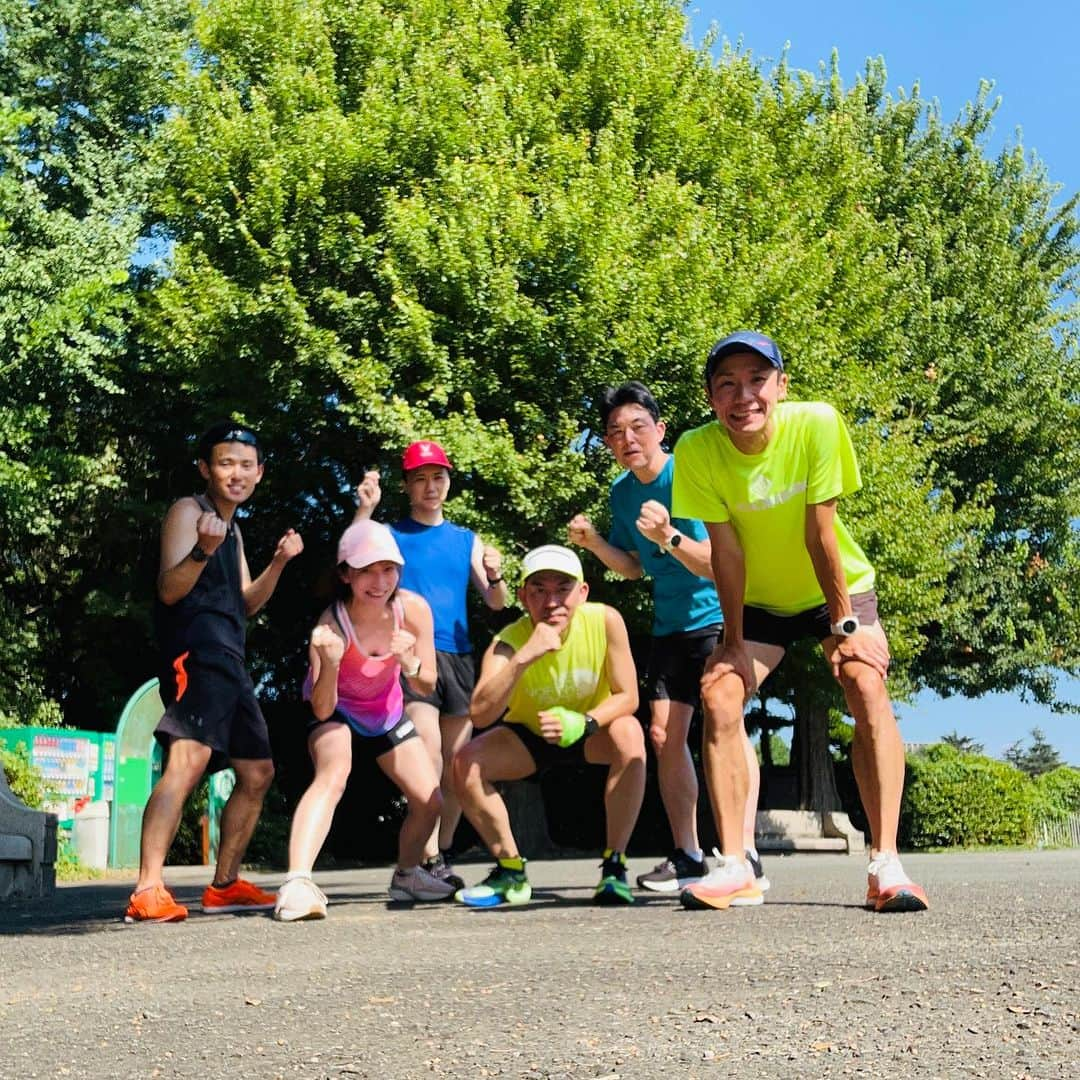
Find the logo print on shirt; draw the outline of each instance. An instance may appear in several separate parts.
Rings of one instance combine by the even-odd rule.
[[[794,498],[807,489],[807,484],[804,480],[792,485],[785,490],[775,495],[770,495],[751,502],[741,502],[735,504],[736,509],[742,511],[755,511],[766,510],[780,505]],[[753,490],[749,493],[753,496]]]

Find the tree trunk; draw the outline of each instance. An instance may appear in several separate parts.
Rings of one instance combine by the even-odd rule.
[[[799,809],[818,811],[840,810],[841,805],[836,785],[829,745],[829,712],[827,707],[814,699],[810,694],[795,692],[796,719],[792,744],[792,759],[797,775]]]

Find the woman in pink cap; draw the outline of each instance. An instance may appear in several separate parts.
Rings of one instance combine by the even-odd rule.
[[[345,530],[338,545],[339,598],[321,616],[312,633],[309,651],[310,667],[303,691],[312,708],[308,742],[316,773],[294,814],[289,843],[289,871],[277,896],[274,917],[281,921],[324,918],[327,899],[311,878],[313,863],[323,844],[357,755],[376,762],[407,799],[407,814],[400,830],[398,864],[388,889],[393,900],[434,901],[450,898],[454,888],[420,866],[424,845],[439,817],[442,803],[438,776],[413,723],[404,715],[402,679],[417,693],[431,693],[436,677],[432,612],[421,596],[398,588],[403,557],[388,527],[372,521],[358,521]]]

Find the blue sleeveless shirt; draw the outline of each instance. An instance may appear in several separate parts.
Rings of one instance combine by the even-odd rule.
[[[470,580],[471,557],[476,535],[472,531],[447,521],[435,526],[424,525],[409,517],[390,526],[405,562],[401,576],[401,587],[419,593],[429,604],[433,612],[435,646],[438,651],[466,655],[472,651],[468,631],[466,598]]]

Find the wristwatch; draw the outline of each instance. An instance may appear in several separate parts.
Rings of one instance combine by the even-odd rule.
[[[676,531],[668,541],[661,545],[662,549],[667,553],[672,553],[673,549],[678,547],[682,543],[683,536],[680,532]]]
[[[853,635],[860,628],[861,624],[858,616],[853,613],[844,617],[839,621],[830,625],[830,632],[833,636],[846,637]]]
[[[199,563],[204,563],[210,558],[209,554],[196,543],[187,556],[194,562]]]
[[[407,678],[415,678],[419,673],[422,665],[420,659],[417,655],[415,658],[415,663],[411,670],[407,670],[402,666],[402,674]]]

